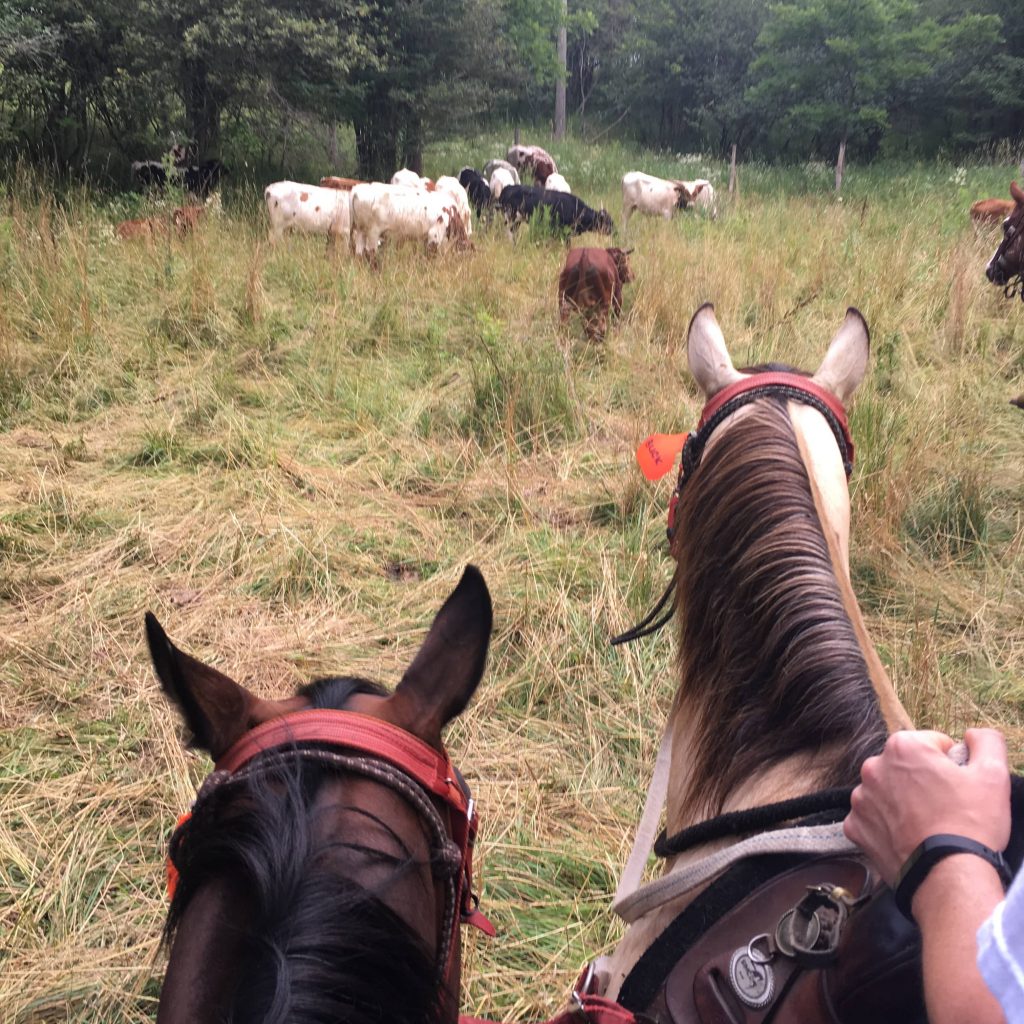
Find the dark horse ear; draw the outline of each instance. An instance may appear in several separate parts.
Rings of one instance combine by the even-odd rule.
[[[215,761],[226,751],[254,724],[271,716],[270,702],[260,700],[225,675],[177,649],[152,613],[145,614],[146,635],[155,670],[165,694],[178,706],[193,737],[192,745],[207,750]]]
[[[466,569],[458,585],[437,614],[423,644],[405,673],[393,698],[409,706],[403,709],[403,726],[427,742],[437,745],[444,725],[464,710],[477,687],[484,671],[493,619],[490,595],[480,571],[470,564]]]

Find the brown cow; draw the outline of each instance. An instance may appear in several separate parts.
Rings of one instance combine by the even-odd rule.
[[[319,186],[345,191],[349,191],[358,184],[364,184],[365,182],[359,179],[333,176],[325,176],[320,179]]]
[[[172,211],[172,222],[179,235],[183,237],[196,229],[201,219],[205,214],[205,207],[190,205],[176,208]]]
[[[537,187],[544,188],[548,177],[556,173],[556,168],[553,160],[547,157],[537,157],[533,163],[534,182]]]
[[[631,250],[615,248],[575,248],[568,252],[565,265],[560,275],[558,289],[560,322],[564,324],[574,308],[582,314],[588,339],[600,341],[604,339],[610,310],[616,317],[622,310],[622,285],[633,280],[627,257]]]
[[[197,206],[185,206],[173,208],[169,219],[165,216],[156,216],[122,221],[115,228],[116,235],[125,240],[150,239],[167,233],[169,224],[173,225],[179,237],[183,237],[194,230],[205,213],[205,208]]]
[[[970,208],[970,219],[976,225],[990,224],[999,225],[1014,211],[1015,203],[1011,200],[992,198],[976,201]]]

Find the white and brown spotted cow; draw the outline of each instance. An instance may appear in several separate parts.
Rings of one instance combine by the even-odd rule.
[[[330,247],[340,242],[347,250],[351,233],[351,192],[289,181],[280,181],[267,186],[264,193],[270,222],[270,241],[274,244],[280,241],[285,231],[327,236]]]

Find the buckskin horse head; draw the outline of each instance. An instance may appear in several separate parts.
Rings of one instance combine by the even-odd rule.
[[[1003,238],[986,267],[986,275],[992,283],[1004,288],[1009,298],[1017,291],[1024,301],[1024,288],[1021,283],[1024,272],[1024,191],[1013,181],[1010,186],[1011,195],[1015,202],[1015,207],[1003,223]]]
[[[778,851],[760,843],[766,830],[813,821],[818,794],[825,794],[826,824],[814,825],[841,849],[842,793],[857,783],[864,758],[879,753],[891,731],[911,725],[869,637],[852,588],[849,569],[850,503],[847,481],[854,455],[844,408],[865,376],[869,358],[869,331],[862,315],[851,307],[813,375],[778,364],[735,369],[711,304],[699,308],[688,329],[688,365],[707,403],[699,427],[682,442],[682,466],[670,510],[671,552],[675,562],[675,615],[678,625],[678,684],[659,761],[665,758],[666,829],[654,850],[667,859],[663,876],[615,907],[631,926],[615,951],[598,966],[605,993],[635,1012],[676,1023],[758,1019],[781,1008],[758,1001],[792,991],[792,975],[781,972],[775,990],[750,993],[763,959],[777,956],[776,932],[760,925],[768,913],[773,925],[787,905],[741,919],[730,939],[728,911],[749,898],[767,878],[808,858],[779,861]],[[831,880],[840,892],[872,886],[868,869],[849,858],[843,867],[795,878],[795,892]],[[725,949],[700,948],[716,919]],[[751,923],[772,934],[771,949],[758,947]],[[734,862],[743,842],[758,847]],[[731,896],[721,886],[736,869]],[[726,981],[731,969],[741,998]],[[693,1010],[694,1000],[704,999],[704,1011]]]
[[[457,1018],[460,977],[460,920],[483,924],[471,888],[471,852],[476,823],[467,787],[444,751],[441,729],[466,707],[483,673],[492,622],[490,597],[482,576],[471,566],[435,618],[425,640],[393,693],[361,677],[319,679],[284,700],[263,700],[216,670],[176,649],[152,614],[145,620],[150,651],[162,688],[178,707],[194,741],[217,762],[192,810],[171,839],[169,871],[175,884],[164,936],[171,950],[157,1018],[160,1023],[235,1021],[288,1022],[336,1020],[441,1023]]]

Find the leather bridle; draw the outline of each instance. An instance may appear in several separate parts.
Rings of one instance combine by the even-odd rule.
[[[438,983],[448,982],[454,974],[457,931],[460,923],[470,924],[493,936],[494,928],[478,908],[478,899],[473,890],[472,859],[478,821],[469,788],[444,749],[440,752],[407,731],[368,714],[334,709],[310,709],[279,716],[251,730],[217,760],[214,770],[202,784],[192,812],[215,790],[240,784],[254,775],[298,758],[342,771],[364,775],[400,794],[416,810],[431,834],[433,850],[450,869],[445,875],[447,902],[438,943],[437,966]],[[180,819],[169,844],[168,885],[172,898],[177,879],[176,854],[185,837],[191,813]],[[435,800],[447,811],[445,822],[438,810]]]
[[[676,451],[682,454],[675,487],[669,503],[667,532],[670,544],[674,536],[676,511],[682,489],[699,465],[711,436],[725,419],[741,407],[759,399],[769,397],[798,402],[814,407],[825,418],[837,441],[847,478],[852,474],[855,452],[845,408],[835,395],[801,374],[785,371],[766,371],[748,375],[719,391],[705,406],[695,430],[685,435],[650,435],[637,449],[637,459],[648,479],[658,479],[671,469]],[[629,642],[657,631],[673,618],[674,606],[658,618],[675,589],[676,574],[653,609],[634,627],[611,639],[612,646]]]

